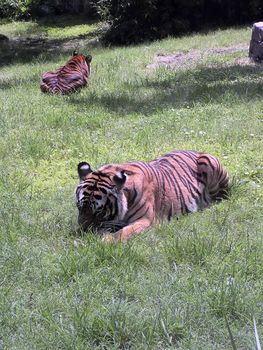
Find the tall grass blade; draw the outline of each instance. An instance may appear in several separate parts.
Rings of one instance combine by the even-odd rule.
[[[256,341],[256,350],[261,350],[261,347],[258,334],[256,323],[255,318],[253,318],[254,328],[255,337]]]
[[[166,327],[164,322],[163,319],[160,319],[161,326],[163,330],[169,344],[172,345],[172,338],[169,334]]]
[[[234,339],[233,335],[228,322],[226,317],[225,315],[225,320],[226,324],[230,339],[233,350],[237,350],[237,347],[235,342]]]

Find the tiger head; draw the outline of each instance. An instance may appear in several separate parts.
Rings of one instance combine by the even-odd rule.
[[[88,229],[99,229],[105,222],[118,222],[122,220],[127,210],[127,200],[124,194],[123,190],[127,177],[124,170],[115,172],[111,171],[92,171],[89,164],[86,162],[82,162],[78,164],[78,173],[80,182],[75,191],[76,197],[76,203],[79,213],[78,218],[78,222],[80,226],[84,231]]]
[[[77,56],[80,56],[84,58],[87,64],[89,64],[92,60],[92,56],[90,55],[85,55],[87,56],[80,54],[79,54],[77,50],[74,50],[72,55],[73,57],[73,58]]]

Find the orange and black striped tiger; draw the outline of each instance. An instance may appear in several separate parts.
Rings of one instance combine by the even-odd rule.
[[[105,234],[104,239],[108,241],[125,241],[133,236],[149,228],[155,223],[165,218],[169,220],[182,214],[190,213],[208,207],[212,201],[226,197],[229,184],[229,176],[217,158],[209,154],[191,151],[174,151],[161,157],[149,162],[138,161],[121,164],[110,164],[102,166],[96,171],[92,171],[88,163],[84,162],[79,163],[78,170],[80,182],[76,189],[76,203],[79,210],[78,223],[83,230],[91,229],[101,233],[116,232],[115,234]]]
[[[42,92],[47,92],[57,94],[68,94],[76,91],[86,86],[90,75],[90,63],[92,59],[92,55],[85,56],[74,51],[73,56],[64,66],[54,71],[45,72],[41,78],[40,88]]]

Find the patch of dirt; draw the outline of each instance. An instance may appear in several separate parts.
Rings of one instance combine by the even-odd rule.
[[[248,45],[236,45],[234,46],[217,48],[200,50],[196,49],[192,49],[188,51],[179,51],[172,54],[165,54],[159,53],[154,59],[153,63],[146,66],[149,69],[155,69],[163,66],[168,68],[175,69],[182,67],[186,67],[191,65],[192,63],[197,62],[211,55],[216,55],[229,54],[239,52],[244,52],[244,54],[248,55]],[[246,60],[249,62],[249,59]],[[242,60],[243,59],[237,59]]]

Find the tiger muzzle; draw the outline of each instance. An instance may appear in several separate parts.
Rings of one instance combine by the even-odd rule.
[[[91,230],[92,231],[97,232],[101,225],[103,215],[95,214],[93,212],[90,206],[85,206],[81,208],[79,208],[78,223],[80,227],[83,231]]]
[[[92,211],[89,205],[86,205],[80,208],[79,207],[78,223],[81,228],[83,231],[87,231],[88,229],[92,229],[92,228],[94,225],[94,216]]]

